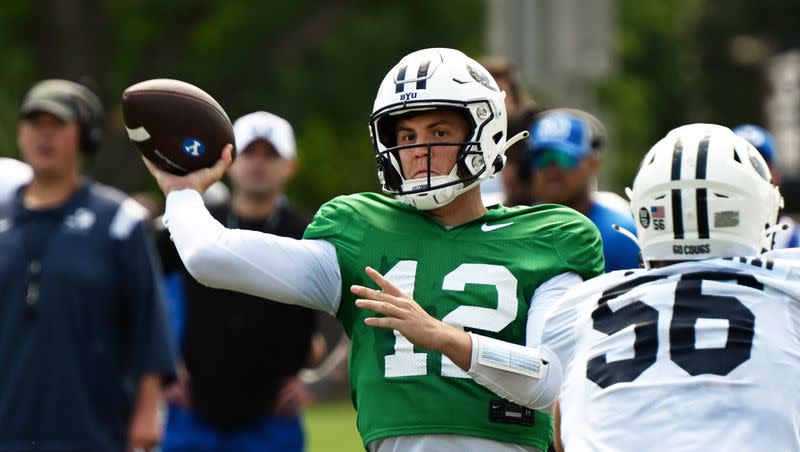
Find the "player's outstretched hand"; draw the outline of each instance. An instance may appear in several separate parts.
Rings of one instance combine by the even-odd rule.
[[[220,158],[212,167],[199,169],[183,176],[172,174],[159,168],[143,156],[143,160],[149,172],[153,175],[162,191],[167,195],[173,190],[192,189],[202,193],[212,184],[222,178],[232,161],[232,145],[229,144],[224,147]]]
[[[431,350],[438,351],[450,357],[456,364],[465,369],[469,367],[471,356],[471,340],[467,333],[432,317],[414,300],[394,285],[376,270],[368,266],[365,273],[383,290],[380,291],[357,285],[351,286],[351,292],[359,297],[355,303],[359,307],[384,316],[365,318],[365,324],[370,326],[391,329],[398,331],[411,342],[417,346]]]

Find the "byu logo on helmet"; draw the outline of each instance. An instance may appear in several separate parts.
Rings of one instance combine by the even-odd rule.
[[[182,146],[186,153],[194,157],[200,157],[204,152],[204,146],[202,142],[194,138],[187,138],[183,141]]]

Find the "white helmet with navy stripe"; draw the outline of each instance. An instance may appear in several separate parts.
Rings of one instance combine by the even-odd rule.
[[[771,248],[779,211],[784,203],[778,188],[773,185],[767,164],[757,150],[749,143],[726,127],[710,124],[689,124],[673,130],[651,148],[642,161],[632,189],[627,190],[631,203],[631,210],[637,222],[637,231],[644,261],[700,260],[715,257],[727,257],[757,255]]]
[[[379,87],[370,121],[370,131],[377,158],[379,180],[383,191],[425,211],[447,205],[460,194],[470,189],[499,171],[505,163],[505,150],[514,142],[528,135],[524,133],[507,141],[507,117],[504,100],[505,95],[485,68],[459,51],[445,48],[433,48],[416,51],[406,56],[388,72]],[[405,179],[397,152],[404,147],[396,145],[395,128],[399,115],[436,108],[458,109],[463,111],[471,127],[469,135],[461,145],[456,164],[448,175],[432,176],[429,172],[425,178]],[[427,146],[445,145],[441,143]]]

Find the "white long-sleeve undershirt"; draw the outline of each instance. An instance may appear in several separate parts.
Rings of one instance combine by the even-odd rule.
[[[341,301],[342,279],[334,245],[324,240],[298,240],[255,231],[227,229],[209,214],[199,193],[190,189],[169,193],[163,222],[169,229],[179,254],[190,274],[200,282],[211,287],[238,291],[281,302],[322,310],[335,315]],[[543,400],[550,398],[550,393],[542,394],[539,380],[523,374],[482,365],[477,360],[477,353],[473,353],[470,372],[483,385],[496,392],[500,389],[511,400],[530,400],[537,393],[537,408],[541,409]],[[541,316],[569,288],[581,281],[581,277],[571,271],[556,276],[542,284],[533,294],[529,311],[526,345],[539,345]],[[507,344],[511,353],[517,345]]]
[[[199,193],[193,190],[181,190],[168,194],[163,220],[189,273],[201,283],[210,287],[232,290],[285,303],[317,309],[335,315],[341,299],[342,280],[334,246],[325,240],[299,240],[255,231],[227,229],[208,212]]]

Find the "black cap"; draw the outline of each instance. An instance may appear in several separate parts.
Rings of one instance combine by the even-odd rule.
[[[96,95],[86,87],[77,83],[65,80],[52,79],[41,81],[34,85],[27,93],[20,108],[20,115],[25,118],[38,112],[45,112],[50,113],[65,121],[74,121],[84,124],[94,121],[98,111],[102,112],[102,106]]]
[[[82,128],[81,147],[90,152],[95,150],[102,134],[103,110],[102,104],[98,97],[86,86],[67,80],[49,79],[38,82],[26,93],[19,111],[22,118],[27,118],[37,113],[44,112],[52,114],[61,119],[68,122],[73,121],[79,123]]]

